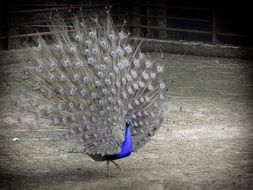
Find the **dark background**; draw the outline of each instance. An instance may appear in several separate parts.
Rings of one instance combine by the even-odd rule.
[[[150,39],[159,39],[177,41],[186,41],[213,44],[222,44],[246,47],[252,47],[253,43],[253,33],[251,25],[252,20],[252,12],[250,3],[237,1],[233,2],[197,1],[192,1],[140,0],[117,1],[115,0],[76,1],[66,0],[48,0],[44,1],[24,0],[12,0],[1,4],[0,16],[0,50],[9,50],[13,48],[18,48],[22,47],[22,42],[30,40],[38,32],[48,32],[45,26],[48,20],[49,16],[57,11],[62,12],[77,12],[80,6],[88,15],[94,15],[94,11],[102,14],[101,10],[107,5],[112,5],[111,11],[115,24],[120,26],[123,22],[124,18],[127,22],[127,29],[131,32],[133,37],[142,37]]]

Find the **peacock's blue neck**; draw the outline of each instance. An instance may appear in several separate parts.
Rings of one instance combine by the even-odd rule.
[[[125,139],[121,146],[121,151],[117,154],[117,158],[120,159],[126,157],[130,155],[132,151],[132,145],[131,132],[130,128],[126,123],[125,134]]]

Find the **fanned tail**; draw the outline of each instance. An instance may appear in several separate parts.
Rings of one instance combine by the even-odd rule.
[[[120,151],[121,144],[124,140],[124,135],[126,116],[130,116],[134,120],[134,125],[131,130],[133,138],[133,147],[135,151],[147,142],[161,124],[165,107],[164,102],[165,83],[158,77],[163,70],[163,66],[149,56],[140,52],[140,44],[133,48],[129,41],[129,35],[122,30],[118,32],[114,27],[108,11],[106,18],[101,20],[96,19],[88,19],[80,15],[75,17],[67,24],[63,19],[58,18],[49,23],[49,27],[53,43],[48,43],[41,37],[37,38],[38,46],[30,51],[31,63],[26,66],[21,78],[25,85],[21,88],[20,93],[15,99],[17,112],[33,115],[33,119],[36,123],[36,128],[40,128],[49,133],[49,129],[54,129],[54,134],[50,139],[61,142],[64,148],[69,145],[74,151],[90,154],[112,155]]]

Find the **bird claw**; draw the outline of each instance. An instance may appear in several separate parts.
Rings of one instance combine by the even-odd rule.
[[[121,172],[122,174],[123,172],[123,170],[120,166],[120,165],[115,162],[111,160],[111,161],[116,167],[117,170],[118,168]]]
[[[116,166],[116,170],[118,168],[121,172],[122,173],[123,173],[123,169],[119,166]]]

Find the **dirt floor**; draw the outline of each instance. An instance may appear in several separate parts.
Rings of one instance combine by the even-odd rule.
[[[8,97],[8,86],[5,82],[11,62],[14,67],[26,61],[22,52],[12,54],[1,54],[1,83],[0,88],[1,92],[0,139],[0,189],[86,189],[90,190],[115,189],[158,190],[169,189],[253,189],[253,73],[253,65],[251,61],[231,59],[223,59],[193,56],[165,54],[165,72],[163,77],[167,84],[168,88],[167,96],[168,100],[168,110],[162,126],[151,142],[130,157],[118,161],[125,172],[122,173],[112,167],[112,178],[107,178],[106,164],[102,162],[95,162],[85,155],[65,153],[31,138],[23,138],[24,130],[12,125],[8,121],[9,114],[6,108]],[[21,139],[18,141],[11,141],[16,137]]]

